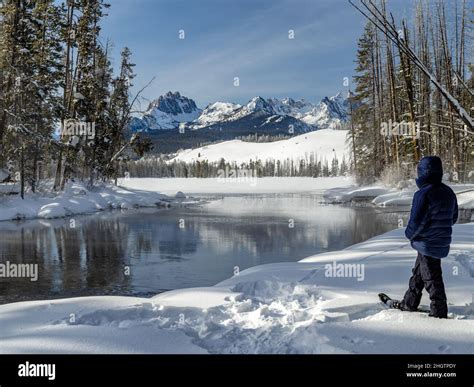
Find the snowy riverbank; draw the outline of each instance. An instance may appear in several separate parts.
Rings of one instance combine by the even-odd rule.
[[[82,183],[69,183],[61,194],[53,193],[51,186],[52,182],[46,182],[38,193],[27,192],[23,201],[19,195],[12,195],[0,196],[0,221],[9,220],[44,219],[59,218],[82,214],[88,214],[109,209],[129,209],[135,207],[146,207],[165,206],[173,198],[157,192],[135,189],[129,189],[109,184],[98,184],[93,189],[89,189]]]
[[[0,306],[0,353],[474,353],[473,279],[474,275],[474,223],[455,225],[451,253],[443,262],[451,319],[438,321],[422,313],[410,313],[384,309],[377,300],[377,293],[382,291],[399,298],[405,291],[415,256],[401,228],[340,251],[320,254],[295,263],[284,263],[259,266],[246,270],[212,287],[179,290],[163,293],[150,299],[127,297],[91,297],[9,304]],[[356,265],[350,277],[331,276],[328,268],[342,264]],[[422,303],[426,308],[428,301],[425,293]]]
[[[324,199],[331,203],[344,203],[366,201],[380,207],[401,206],[410,206],[412,202],[413,196],[418,188],[414,185],[401,190],[380,184],[375,184],[368,186],[343,186],[328,189],[324,194]],[[446,183],[451,187],[456,194],[458,199],[458,204],[460,209],[474,209],[474,184],[460,184]]]

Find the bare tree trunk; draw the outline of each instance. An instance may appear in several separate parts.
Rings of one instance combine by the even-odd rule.
[[[21,151],[20,160],[20,195],[22,199],[24,199],[25,187],[25,165],[24,152],[24,148],[22,145],[21,148],[20,153]]]
[[[63,124],[70,111],[70,105],[72,93],[72,65],[71,61],[72,41],[74,37],[73,33],[74,3],[72,2],[67,2],[67,25],[68,23],[65,62],[65,71],[64,76],[65,84],[63,94],[63,113],[61,119],[61,124]],[[64,190],[64,165],[66,164],[66,160],[62,160],[65,155],[63,149],[60,149],[55,175],[54,185],[53,190]]]
[[[353,119],[353,110],[352,97],[350,87],[349,90],[349,100],[350,112],[351,122],[350,120],[351,128],[352,149],[354,168],[354,172],[358,173],[357,172],[357,164],[356,143],[356,136],[354,124]]]

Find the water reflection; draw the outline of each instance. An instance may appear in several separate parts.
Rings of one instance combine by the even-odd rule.
[[[0,222],[0,262],[39,264],[39,280],[33,283],[27,279],[0,279],[0,303],[23,300],[106,294],[137,295],[152,295],[165,290],[187,287],[212,285],[232,275],[235,265],[242,270],[259,264],[299,260],[315,253],[341,249],[397,227],[398,219],[408,213],[387,214],[372,208],[357,208],[321,204],[318,196],[289,195],[225,197],[200,207],[163,210],[155,209],[130,210],[126,212],[109,212],[75,218],[75,225],[68,219],[49,221],[31,221],[22,223]]]

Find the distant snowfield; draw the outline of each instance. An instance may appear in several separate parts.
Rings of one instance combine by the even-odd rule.
[[[232,140],[206,146],[200,148],[184,150],[178,153],[174,160],[188,162],[207,160],[210,162],[218,162],[223,158],[227,161],[231,162],[242,163],[247,163],[251,160],[278,160],[283,161],[291,158],[295,161],[308,159],[312,153],[319,160],[328,160],[330,166],[332,160],[336,157],[341,163],[344,156],[347,164],[349,161],[349,154],[346,143],[347,130],[341,130],[323,129],[293,137],[289,139],[264,143],[246,142],[239,140]]]
[[[430,353],[435,354],[458,353],[474,354],[474,310],[472,297],[474,270],[474,223],[454,226],[454,239],[449,257],[442,260],[451,318],[447,320],[431,319],[427,314],[388,310],[378,302],[377,293],[383,291],[394,297],[401,297],[406,289],[415,256],[400,228],[343,250],[316,255],[295,263],[281,263],[253,267],[212,287],[177,290],[163,293],[149,299],[128,297],[91,297],[17,303],[0,306],[0,353]],[[335,264],[358,265],[357,275],[353,277],[330,276],[326,266]],[[421,304],[426,308],[429,301],[425,293]]]
[[[119,180],[119,184],[128,189],[134,189],[144,191],[154,191],[169,195],[173,195],[180,190],[187,194],[305,194],[321,194],[328,203],[348,203],[352,201],[363,200],[380,207],[410,206],[417,187],[411,187],[400,190],[383,185],[357,186],[353,177],[322,177],[318,178],[300,177],[266,177],[264,178],[233,178],[229,179],[209,178],[205,179],[191,178],[135,178]],[[447,183],[457,195],[458,202],[460,209],[474,209],[474,184],[457,184]]]
[[[340,188],[344,189],[354,185],[354,179],[351,177],[321,177],[317,178],[303,177],[271,177],[257,178],[251,177],[247,178],[244,177],[240,178],[141,178],[119,179],[119,185],[127,189],[158,192],[167,195],[173,195],[178,191],[183,191],[186,195],[199,194],[266,194],[305,193],[322,194],[329,189]]]

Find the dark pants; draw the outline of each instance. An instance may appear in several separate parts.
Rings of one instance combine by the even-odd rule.
[[[447,300],[442,275],[441,260],[427,256],[426,257],[419,252],[412,272],[413,274],[409,281],[409,288],[405,294],[402,305],[403,309],[411,311],[416,311],[421,301],[423,288],[429,293],[431,302],[430,309],[431,309],[430,316],[441,318],[447,318]]]

